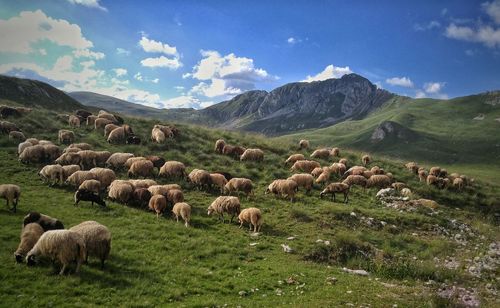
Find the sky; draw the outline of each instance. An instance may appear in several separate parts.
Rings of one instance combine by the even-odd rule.
[[[203,108],[228,99],[249,90],[270,90],[290,82],[309,82],[339,77],[352,72],[364,76],[379,87],[395,93],[417,98],[428,97],[445,99],[500,89],[500,0],[478,1],[471,0],[431,1],[319,1],[226,1],[70,0],[18,0],[14,1],[0,0],[0,74],[41,80],[65,91],[91,91],[158,108]]]

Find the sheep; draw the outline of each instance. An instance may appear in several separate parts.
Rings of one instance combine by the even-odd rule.
[[[370,170],[373,174],[378,175],[385,174],[385,170],[384,169],[377,166],[373,166]]]
[[[23,222],[23,226],[25,226],[30,223],[36,223],[40,225],[43,229],[45,231],[61,229],[65,229],[63,223],[59,220],[46,215],[42,214],[38,212],[30,212],[24,217]]]
[[[70,115],[68,121],[69,126],[74,127],[80,127],[80,118],[74,115]]]
[[[264,152],[260,149],[254,148],[256,149],[252,149],[248,148],[250,149],[246,149],[244,153],[240,156],[240,160],[243,161],[263,161],[264,159]]]
[[[174,161],[168,161],[163,164],[159,171],[159,175],[160,177],[173,178],[181,178],[186,176],[185,166],[182,162]]]
[[[152,162],[148,160],[140,160],[135,162],[134,162],[129,169],[127,173],[128,177],[137,177],[141,176],[145,178],[149,176],[154,176],[154,166]]]
[[[133,132],[130,126],[128,125],[123,125],[120,127],[116,128],[111,131],[107,139],[107,142],[116,144],[119,143],[124,143],[127,137],[128,136],[133,134]]]
[[[242,210],[239,215],[238,218],[238,222],[240,222],[240,227],[238,228],[242,228],[243,224],[247,222],[248,224],[249,222],[249,231],[252,231],[252,226],[254,232],[259,232],[262,226],[263,222],[262,214],[260,210],[258,208],[252,207],[251,208],[247,208]]]
[[[316,183],[320,183],[329,181],[331,174],[331,173],[329,169],[325,169],[316,180]]]
[[[27,141],[25,141],[18,144],[18,150],[17,152],[19,156],[24,150],[25,149],[28,147],[33,146],[33,144]]]
[[[215,152],[218,153],[222,154],[222,151],[225,145],[225,141],[222,139],[218,139],[215,144]]]
[[[104,167],[107,160],[108,160],[111,155],[112,154],[108,151],[95,151],[96,157],[96,166]]]
[[[53,144],[45,144],[47,145],[43,145],[45,156],[45,160],[50,162],[54,162],[61,154],[61,149],[57,146]]]
[[[306,189],[306,193],[308,193],[309,194],[313,187],[314,179],[312,175],[305,173],[301,173],[303,174],[295,174],[286,179],[288,180],[292,180],[296,182],[298,186],[298,187],[302,187]]]
[[[363,171],[363,173],[361,175],[365,177],[367,179],[368,179],[372,176],[376,174],[375,173],[371,171]]]
[[[367,180],[364,176],[360,175],[350,175],[341,182],[350,186],[357,185],[363,187],[363,191],[366,188],[367,184]]]
[[[237,197],[229,196],[220,196],[215,199],[207,209],[207,215],[209,216],[215,212],[220,218],[224,224],[224,212],[231,216],[230,222],[232,222],[235,216],[239,215],[241,211],[240,208],[240,202]]]
[[[268,187],[265,192],[265,194],[272,193],[277,196],[282,197],[289,197],[291,202],[295,201],[294,200],[295,195],[298,190],[298,186],[296,182],[292,180],[277,179],[272,182]]]
[[[99,194],[101,190],[101,182],[97,180],[92,179],[90,180],[86,180],[82,182],[78,188],[78,190],[85,190]]]
[[[343,174],[342,178],[346,178],[349,175],[361,175],[367,170],[365,167],[361,166],[354,166],[350,168]]]
[[[184,197],[183,192],[179,189],[169,189],[166,194],[165,196],[168,202],[172,204],[178,203],[184,201]]]
[[[16,211],[19,200],[21,194],[21,190],[19,186],[18,185],[10,184],[0,184],[0,198],[2,198],[6,200],[6,205],[8,208],[11,203],[13,206],[11,210],[15,213]]]
[[[102,129],[104,129],[107,124],[113,124],[113,122],[107,119],[103,118],[96,118],[94,122],[94,126],[95,130]]]
[[[52,261],[56,260],[63,264],[59,274],[63,275],[67,267],[72,261],[76,260],[77,265],[74,273],[78,273],[81,265],[84,261],[86,253],[84,238],[79,234],[73,231],[67,230],[52,230],[43,233],[33,248],[28,253],[26,257],[27,264],[31,266],[36,263],[35,259],[39,256],[49,257]]]
[[[292,164],[299,160],[305,160],[305,158],[303,154],[293,154],[289,156],[285,162],[285,165]]]
[[[80,201],[90,201],[93,206],[94,202],[103,207],[107,206],[106,205],[105,201],[99,196],[99,194],[93,191],[85,189],[80,188],[75,192],[74,197],[74,205],[77,206]]]
[[[92,148],[92,146],[90,144],[86,143],[73,143],[69,145],[68,148],[79,148],[81,150],[91,150]]]
[[[124,165],[125,168],[129,169],[134,162],[142,160],[146,160],[146,158],[144,157],[140,157],[142,156],[137,157],[133,156],[135,157],[132,157],[128,159],[127,160]]]
[[[364,156],[363,154],[362,161],[363,165],[366,166],[372,161],[371,156],[367,154],[365,154]]]
[[[66,179],[65,183],[75,187],[79,187],[85,180],[90,180],[95,179],[97,178],[95,174],[89,171],[77,171],[72,174]]]
[[[158,220],[160,213],[162,216],[167,207],[167,202],[166,198],[162,195],[153,195],[149,201],[148,205],[149,209],[155,212]]]
[[[310,173],[312,176],[316,178],[323,173],[323,168],[321,167],[317,167],[313,169]]]
[[[243,153],[244,153],[246,149],[244,147],[238,146],[234,146],[227,144],[226,144],[223,149],[222,153],[225,155],[231,156],[235,158],[240,158]]]
[[[154,125],[153,129],[158,129],[162,131],[166,138],[173,138],[174,136],[174,132],[170,126],[161,125],[157,124],[158,125]]]
[[[152,155],[151,156],[147,156],[146,159],[151,161],[153,163],[154,167],[160,170],[161,168],[165,163],[166,162],[164,158],[158,156]]]
[[[108,197],[112,200],[122,203],[127,204],[131,198],[133,193],[135,189],[133,185],[131,183],[124,181],[120,181],[116,180],[109,186]]]
[[[211,173],[217,173],[223,175],[228,181],[232,179],[233,178],[232,174],[224,171],[215,171]]]
[[[102,190],[103,189],[107,187],[116,179],[116,175],[114,171],[110,169],[106,168],[105,168],[95,167],[97,168],[93,168],[89,171],[91,172],[95,175],[96,179],[96,180],[100,181],[101,185]]]
[[[299,149],[308,149],[309,147],[309,141],[304,139],[303,139],[299,141]]]
[[[0,132],[6,134],[10,133],[12,131],[20,131],[20,130],[16,124],[6,121],[0,121]]]
[[[20,236],[20,242],[17,249],[14,254],[17,263],[21,263],[25,257],[28,252],[32,249],[38,240],[44,232],[43,228],[39,224],[35,223],[30,223],[23,227]]]
[[[335,193],[343,193],[344,197],[344,203],[348,203],[348,196],[350,189],[350,185],[349,185],[345,183],[341,183],[337,182],[338,183],[332,183],[325,187],[325,188],[320,194],[320,198],[323,198],[324,195],[327,194],[331,193],[333,202],[337,202],[336,201]]]
[[[455,179],[460,177],[460,174],[456,173],[451,173],[448,177],[450,180],[451,181],[453,182]]]
[[[297,172],[301,171],[306,173],[310,173],[315,168],[320,167],[320,164],[318,162],[309,160],[298,160],[300,161],[296,161],[290,169],[293,172]]]
[[[340,177],[344,174],[346,170],[346,166],[344,164],[340,163],[333,163],[330,167],[331,172],[338,175]]]
[[[81,169],[79,165],[64,165],[66,166],[62,166],[63,172],[63,179],[65,180],[70,176],[77,171],[80,171]]]
[[[221,195],[224,191],[224,187],[227,183],[228,181],[222,174],[216,173],[210,173],[211,183],[220,189]]]
[[[81,158],[79,154],[77,153],[71,152],[67,152],[69,153],[64,153],[57,158],[54,162],[57,164],[64,165],[74,165],[78,164],[79,165],[81,161]]]
[[[348,160],[345,158],[341,158],[343,159],[339,159],[338,163],[344,164],[347,168]]]
[[[45,151],[43,146],[41,145],[35,145],[33,146],[27,147],[23,150],[19,156],[19,161],[26,164],[27,163],[39,163],[44,161],[45,157]]]
[[[148,204],[152,196],[148,189],[144,188],[139,188],[134,190],[132,195],[131,202],[135,205],[142,207],[146,207]]]
[[[120,127],[119,126],[112,123],[105,125],[104,130],[104,137],[108,138],[109,134],[115,129]]]
[[[50,180],[52,181],[52,185],[54,185],[58,182],[60,183],[58,184],[63,184],[64,180],[64,172],[62,166],[58,164],[54,164],[56,165],[47,165],[42,168],[38,174],[41,177],[43,181],[47,182]]]
[[[83,150],[76,153],[80,156],[80,165],[82,169],[82,170],[89,169],[96,167],[97,163],[97,154],[95,151],[91,150]]]
[[[49,140],[39,140],[38,144],[41,145],[53,145],[53,142]]]
[[[324,148],[320,149],[318,149],[313,152],[310,156],[312,158],[327,159],[329,158],[331,154],[331,150]]]
[[[64,144],[69,144],[73,143],[75,139],[75,135],[73,131],[67,130],[59,130],[58,135],[58,139],[59,143]]]
[[[88,111],[84,110],[76,110],[75,113],[75,115],[80,117],[84,120],[86,120],[90,115],[91,117],[92,113]]]
[[[441,172],[441,168],[439,167],[431,167],[429,171],[429,175],[432,175],[437,177],[439,176]]]
[[[426,179],[427,186],[428,185],[437,185],[438,183],[438,179],[435,175],[429,174]]]
[[[137,145],[141,144],[141,140],[140,137],[139,137],[135,135],[130,135],[128,136],[127,136],[126,140],[126,144],[130,144]]]
[[[98,114],[98,118],[101,119],[106,119],[113,123],[117,124],[118,122],[117,118],[112,114],[105,112],[107,113],[104,113]]]
[[[446,178],[448,174],[448,171],[445,169],[443,168],[440,170],[439,177]]]
[[[88,262],[88,257],[91,256],[98,258],[101,262],[101,270],[104,269],[104,264],[110,253],[111,247],[111,233],[107,227],[95,221],[85,221],[81,223],[69,229],[69,230],[77,233],[83,237],[85,245],[86,251],[86,262]]]
[[[67,147],[63,150],[63,154],[68,153],[76,153],[82,150],[82,149],[75,147]]]
[[[334,157],[340,157],[340,152],[339,148],[335,147],[336,148],[332,148],[330,152],[331,152],[331,156]]]
[[[134,157],[134,154],[130,153],[113,153],[107,160],[105,164],[106,166],[114,169],[117,170],[123,167],[125,163],[129,158]]]
[[[26,139],[25,135],[22,132],[18,131],[12,131],[10,132],[9,133],[9,139],[21,141],[25,141]]]
[[[35,138],[28,138],[24,141],[31,143],[33,145],[37,145],[39,142],[39,140]]]
[[[412,196],[412,191],[408,188],[402,188],[400,192],[401,196],[411,198]]]
[[[253,184],[251,180],[246,178],[232,178],[224,187],[224,193],[231,195],[231,193],[240,191],[244,193],[247,197],[248,198],[253,192]]]
[[[151,194],[152,195],[158,195],[156,194],[162,195],[166,195],[168,191],[171,188],[167,187],[164,187],[164,185],[151,185],[153,186],[149,186],[147,189]]]
[[[0,106],[0,117],[2,118],[13,117],[17,117],[21,116],[21,113],[14,107],[4,106]]]
[[[87,117],[86,122],[87,127],[93,127],[95,123],[95,122],[98,118],[98,117],[94,115],[91,115]]]
[[[166,139],[166,137],[164,133],[158,128],[153,128],[151,134],[151,141],[155,143],[164,143]]]
[[[409,162],[405,164],[405,167],[410,171],[415,174],[419,174],[418,173],[419,168],[417,163],[413,162]]]
[[[185,223],[185,227],[189,227],[189,225],[191,214],[191,206],[187,203],[183,202],[179,202],[174,204],[172,211],[175,217],[177,222],[179,221],[179,216],[181,216]]]
[[[418,172],[419,181],[421,182],[425,182],[427,178],[428,175],[426,170],[424,169],[419,169]]]
[[[462,190],[464,186],[464,182],[462,178],[458,177],[454,179],[452,183],[453,187],[459,191],[461,191]]]
[[[391,186],[391,183],[392,181],[390,177],[386,175],[374,175],[368,179],[367,182],[367,188],[374,187],[380,188],[378,189],[385,188]]]
[[[437,184],[438,188],[442,189],[446,189],[450,184],[450,180],[448,178],[444,178],[438,177],[438,179]]]
[[[134,189],[141,188],[147,188],[154,185],[157,185],[157,182],[153,180],[149,179],[131,179],[127,181],[132,185]],[[166,186],[165,184],[164,186]]]
[[[391,184],[391,187],[397,190],[397,191],[401,191],[402,189],[407,187],[408,186],[404,183],[400,182],[395,182]]]
[[[211,180],[210,173],[204,170],[198,169],[194,169],[188,176],[188,181],[192,183],[196,188],[197,186],[200,190],[204,188],[208,189],[211,185],[212,184]]]

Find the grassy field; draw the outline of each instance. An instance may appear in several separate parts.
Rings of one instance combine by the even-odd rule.
[[[101,134],[84,128],[77,129],[78,141],[89,142],[95,149],[132,152],[138,155],[160,155],[166,159],[183,161],[190,169],[198,168],[230,172],[234,176],[251,178],[256,185],[255,196],[249,200],[241,198],[242,208],[254,206],[263,210],[264,224],[261,234],[255,235],[233,223],[222,223],[206,215],[206,208],[219,194],[193,190],[188,183],[181,181],[186,199],[193,209],[191,229],[174,221],[169,213],[158,220],[151,212],[111,202],[103,209],[84,202],[77,207],[73,207],[73,190],[68,187],[50,187],[40,181],[36,175],[40,166],[20,164],[17,160],[15,143],[0,135],[0,183],[15,183],[22,187],[22,195],[17,214],[12,213],[4,206],[0,207],[0,280],[0,306],[10,307],[33,306],[190,306],[198,307],[239,306],[245,307],[286,306],[316,307],[353,305],[358,306],[388,307],[396,304],[400,307],[435,307],[456,305],[456,298],[443,299],[435,295],[441,286],[457,285],[474,291],[484,307],[499,306],[498,298],[486,286],[491,284],[498,289],[498,269],[475,278],[465,269],[475,257],[486,253],[490,243],[500,240],[498,224],[499,188],[477,179],[477,185],[464,192],[442,191],[420,184],[418,179],[402,168],[402,164],[373,153],[374,163],[395,174],[396,178],[407,183],[418,197],[434,199],[440,203],[437,214],[426,207],[411,213],[384,207],[375,199],[376,190],[353,188],[348,205],[319,198],[319,186],[308,196],[301,190],[295,203],[264,195],[264,190],[272,180],[289,176],[288,168],[283,165],[285,159],[296,150],[295,140],[268,139],[262,136],[214,130],[193,126],[179,125],[181,137],[162,145],[151,144],[146,140],[154,121],[125,119],[146,142],[140,146],[108,145]],[[95,220],[107,226],[113,234],[112,252],[104,270],[100,271],[97,260],[91,260],[78,275],[59,276],[47,263],[29,269],[25,264],[16,264],[13,255],[17,247],[23,217],[30,211],[38,211],[60,219],[67,228],[86,220]],[[58,129],[67,126],[57,120],[54,111],[37,110],[24,118],[15,120],[27,135],[56,141]],[[261,148],[266,152],[265,163],[244,163],[213,153],[213,144],[217,138],[224,138],[228,143]],[[452,237],[460,232],[451,219],[467,224],[473,232],[466,234],[466,247]],[[445,268],[442,264],[447,257],[454,257],[461,265],[456,269]],[[341,267],[367,270],[371,275],[361,276],[345,273]],[[354,164],[359,162],[359,153],[342,150],[342,155]],[[280,244],[288,244],[294,253],[285,253]],[[436,231],[436,226],[449,231],[451,236]],[[332,277],[336,277],[336,283],[329,283]],[[127,177],[122,171],[119,178]],[[323,166],[332,162],[322,161]]]

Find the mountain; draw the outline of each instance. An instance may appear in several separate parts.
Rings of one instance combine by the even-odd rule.
[[[83,105],[63,92],[48,84],[40,81],[28,79],[24,79],[2,75],[0,75],[0,99],[16,102],[25,106],[32,107],[42,107],[53,110],[62,111],[72,111],[86,108]]]

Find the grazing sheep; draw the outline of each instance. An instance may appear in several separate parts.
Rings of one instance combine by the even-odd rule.
[[[246,149],[244,153],[241,155],[240,160],[243,161],[263,161],[264,159],[264,152],[260,149]]]
[[[58,164],[54,165],[47,165],[42,168],[38,174],[42,179],[45,183],[46,182],[52,181],[52,185],[55,185],[56,183],[63,184],[64,180],[64,172],[62,166]]]
[[[97,154],[95,151],[91,150],[83,150],[76,153],[80,156],[80,165],[82,169],[82,170],[89,169],[93,168],[97,166]]]
[[[184,201],[184,197],[183,192],[179,189],[168,189],[165,196],[167,200],[167,202],[172,204],[172,205],[176,203],[182,202]]]
[[[327,169],[323,171],[316,180],[316,183],[321,183],[326,182],[330,180],[331,173],[329,169]],[[327,166],[326,168],[328,168]]]
[[[64,144],[69,144],[73,143],[75,139],[75,135],[73,131],[67,130],[59,130],[58,135],[58,139],[59,143]]]
[[[316,178],[323,173],[323,169],[322,167],[319,167],[315,168],[311,171],[311,175]]]
[[[87,117],[86,122],[87,127],[93,127],[95,125],[95,121],[99,118],[98,117],[94,115],[91,115]]]
[[[154,129],[158,129],[162,131],[166,138],[174,138],[174,133],[171,127],[170,126],[160,125],[158,124],[153,127]]]
[[[344,164],[347,168],[348,160],[345,158],[341,158],[343,159],[340,159],[338,163]]]
[[[84,110],[76,110],[75,113],[75,115],[80,117],[84,120],[86,120],[90,115],[91,117],[92,113],[88,111]]]
[[[151,185],[153,186],[149,186],[147,189],[151,194],[152,195],[158,195],[156,194],[162,195],[166,195],[168,191],[170,188],[163,185]]]
[[[219,217],[224,224],[224,212],[231,216],[230,222],[232,222],[235,216],[239,215],[241,211],[240,210],[240,202],[237,197],[227,196],[220,196],[214,200],[207,210],[207,214],[210,215],[215,212]]]
[[[20,242],[17,249],[14,254],[17,263],[21,263],[25,257],[28,252],[33,248],[38,240],[44,232],[43,228],[39,224],[35,223],[30,223],[23,227],[20,236]]]
[[[425,182],[427,178],[428,175],[426,170],[424,169],[419,169],[418,171],[419,181],[421,182]]]
[[[114,124],[112,123],[114,122],[107,119],[103,118],[96,118],[94,122],[94,126],[96,130],[100,129],[104,129],[106,125],[110,124]]]
[[[285,162],[285,165],[292,164],[293,164],[297,161],[301,160],[305,160],[305,158],[303,154],[293,154],[289,156]]]
[[[262,226],[263,221],[261,212],[258,208],[252,207],[251,208],[247,208],[242,210],[239,215],[238,218],[238,222],[240,222],[240,227],[241,229],[244,223],[249,223],[249,231],[252,231],[252,226],[254,232],[259,232]]]
[[[126,139],[128,136],[133,134],[133,132],[130,126],[128,125],[123,125],[120,127],[116,128],[111,131],[107,139],[107,142],[110,143],[116,144],[120,143],[124,143]]]
[[[60,148],[57,146],[53,144],[45,144],[47,145],[42,145],[44,149],[45,156],[45,160],[49,162],[53,162],[60,156],[62,152]]]
[[[299,149],[308,149],[309,147],[309,141],[304,139],[303,139],[299,141]]]
[[[96,166],[104,167],[107,160],[108,160],[111,155],[112,154],[108,151],[95,151],[96,157]]]
[[[346,167],[344,164],[340,163],[333,163],[330,167],[331,172],[338,175],[340,177],[345,173],[347,168]]]
[[[337,202],[336,201],[335,193],[343,193],[344,197],[344,203],[348,203],[348,195],[350,190],[350,186],[348,184],[342,183],[332,183],[325,187],[325,188],[320,194],[320,198],[321,198],[326,194],[332,194],[332,198],[333,202]]]
[[[309,160],[298,160],[300,161],[296,161],[290,169],[293,172],[298,172],[303,171],[301,172],[309,173],[316,168],[321,166],[320,165],[318,162]]]
[[[74,127],[80,127],[80,118],[74,115],[70,115],[68,121],[69,126]]]
[[[464,186],[464,182],[462,178],[458,177],[454,179],[452,183],[453,187],[459,191],[463,190]]]
[[[32,144],[33,145],[37,145],[39,142],[39,140],[35,138],[30,138],[26,139],[26,142],[28,142]]]
[[[362,162],[364,166],[367,166],[372,160],[370,155],[367,154],[362,157]]]
[[[448,178],[444,178],[438,177],[438,181],[437,184],[438,188],[443,189],[445,189],[449,187],[450,185],[450,180]]]
[[[164,143],[166,139],[166,137],[162,130],[161,130],[158,128],[153,128],[151,134],[151,141],[155,143]]]
[[[69,145],[68,148],[77,148],[81,150],[91,150],[92,148],[92,146],[90,144],[86,143],[73,143]]]
[[[91,256],[98,258],[101,262],[101,269],[104,269],[104,262],[108,257],[110,253],[111,247],[111,233],[107,227],[95,221],[85,221],[69,229],[71,231],[75,232],[79,234],[83,237],[85,245],[86,251],[86,262],[88,262],[88,257]]]
[[[22,132],[18,131],[13,131],[9,132],[9,139],[13,140],[24,141],[26,140],[26,138],[24,134]]]
[[[439,167],[431,167],[429,171],[429,175],[433,175],[434,176],[439,177],[439,176],[441,172],[441,168]]]
[[[215,144],[215,152],[218,153],[222,154],[223,149],[225,145],[225,141],[222,139],[218,139]]]
[[[62,166],[63,172],[63,179],[65,180],[70,176],[77,171],[80,171],[81,169],[79,165],[64,165],[66,166]]]
[[[153,195],[150,200],[148,205],[149,209],[155,212],[157,217],[158,219],[160,214],[162,216],[167,207],[167,202],[166,198],[162,195]]]
[[[21,113],[16,109],[18,108],[14,108],[7,106],[0,106],[0,117],[2,118],[13,117],[17,117],[21,116]]]
[[[131,136],[127,136],[126,140],[126,144],[140,145],[141,144],[141,140],[140,137],[139,137],[135,135],[129,135]]]
[[[365,177],[367,179],[368,179],[372,176],[376,174],[375,173],[371,171],[364,171],[361,175]]]
[[[410,171],[415,174],[418,174],[419,167],[417,163],[413,162],[409,162],[405,164],[405,167]]]
[[[97,180],[91,179],[92,180],[87,180],[83,181],[81,185],[78,188],[78,190],[85,190],[99,194],[101,190],[101,182]]]
[[[451,173],[448,177],[450,180],[451,181],[453,182],[454,180],[455,179],[460,177],[460,174],[456,173]]]
[[[142,207],[147,207],[148,203],[152,196],[151,192],[148,189],[144,188],[138,188],[133,191],[131,203],[132,202],[134,205]]]
[[[75,273],[78,273],[81,265],[84,262],[86,253],[84,238],[78,233],[68,230],[52,230],[43,233],[33,248],[28,253],[26,259],[29,266],[33,266],[36,262],[35,259],[40,256],[49,258],[53,261],[57,260],[63,265],[59,274],[63,275],[68,265],[75,260],[77,262]]]
[[[240,146],[234,146],[227,144],[226,144],[223,149],[222,153],[225,155],[231,156],[235,158],[240,158],[243,153],[244,153],[246,149]]]
[[[15,213],[16,211],[19,200],[21,194],[21,190],[19,186],[12,184],[1,184],[0,187],[0,198],[2,198],[6,200],[6,205],[8,208],[11,203],[13,206],[11,210]]]
[[[70,185],[74,187],[78,187],[86,180],[90,180],[95,179],[97,178],[95,174],[90,171],[77,171],[72,174],[66,179],[65,183]]]
[[[24,150],[25,149],[28,147],[33,146],[33,144],[27,141],[25,141],[18,144],[18,155],[20,155]]]
[[[340,157],[340,152],[339,148],[335,147],[336,148],[332,148],[331,151],[331,156],[334,157]]]
[[[249,198],[250,194],[254,193],[253,192],[253,184],[251,180],[246,178],[232,178],[224,187],[224,193],[231,195],[233,192],[237,192],[241,191],[242,192]]]
[[[272,182],[268,187],[265,192],[265,194],[272,193],[277,196],[284,198],[285,196],[290,198],[290,201],[293,202],[294,200],[295,194],[296,194],[298,190],[298,186],[296,182],[292,180],[277,179]]]
[[[93,206],[94,202],[103,207],[107,206],[106,205],[105,201],[99,196],[99,194],[93,191],[85,189],[80,188],[75,192],[74,197],[74,205],[77,206],[80,201],[90,201]]]
[[[110,199],[120,203],[127,204],[130,200],[134,191],[134,186],[130,183],[125,181],[115,180],[109,187],[108,196]]]
[[[128,159],[127,160],[124,165],[125,168],[129,169],[134,162],[142,160],[146,160],[146,158],[144,157],[132,157]]]
[[[390,187],[392,181],[390,177],[386,175],[374,175],[367,180],[367,184],[366,186],[367,188],[376,187],[380,189]]]
[[[40,225],[43,229],[45,231],[61,229],[64,229],[64,226],[62,222],[57,219],[51,217],[37,212],[30,212],[24,217],[23,222],[23,226],[25,226],[30,223],[36,223]]]
[[[445,169],[443,168],[440,170],[439,177],[446,178],[448,175],[448,171]]]
[[[412,191],[408,188],[402,188],[400,192],[401,196],[411,198],[412,196]]]
[[[437,176],[430,174],[429,174],[426,179],[427,186],[428,185],[436,185],[438,184],[438,180]]]
[[[367,184],[367,180],[364,176],[360,175],[350,175],[341,182],[350,186],[357,185],[363,187],[363,191],[366,188]]]
[[[113,123],[118,124],[118,120],[117,119],[113,114],[106,112],[102,113],[99,113],[98,116],[99,119],[106,119],[112,122]]]
[[[4,134],[8,134],[12,131],[20,131],[20,130],[16,124],[6,121],[0,121],[0,132]]]
[[[364,172],[368,170],[365,167],[361,166],[354,166],[350,168],[343,174],[342,178],[346,178],[349,175],[363,175]]]
[[[154,167],[160,170],[161,168],[165,163],[166,162],[164,158],[158,156],[152,155],[151,156],[147,156],[146,159],[151,161],[153,163]]]
[[[174,161],[168,161],[163,164],[159,171],[159,175],[160,177],[173,178],[182,178],[186,176],[185,166],[182,162]]]
[[[112,168],[116,170],[120,169],[124,167],[124,165],[129,158],[134,157],[134,154],[130,153],[113,153],[108,159],[105,164],[107,168],[108,167]]]
[[[211,173],[217,173],[223,175],[228,181],[232,179],[233,178],[232,174],[224,171],[215,171]]]
[[[45,151],[43,146],[41,145],[36,145],[32,146],[26,147],[19,156],[19,161],[26,164],[27,163],[39,163],[44,161],[45,159]]]
[[[91,172],[95,175],[96,179],[96,180],[100,181],[101,185],[102,190],[103,189],[107,187],[116,179],[116,175],[114,171],[110,169],[106,168],[105,168],[95,167],[97,168],[93,168],[89,171]]]
[[[149,179],[131,179],[127,181],[132,185],[134,189],[141,188],[147,188],[154,185],[157,185],[157,182],[153,180]],[[164,186],[166,186],[165,184]]]
[[[112,123],[105,125],[104,130],[104,137],[108,138],[109,134],[115,129],[120,127],[119,126]]]
[[[320,149],[318,149],[313,152],[310,156],[312,158],[327,159],[329,158],[331,154],[331,150],[324,148]]]
[[[397,191],[401,191],[402,189],[407,188],[407,185],[405,183],[399,182],[395,182],[391,184],[391,187],[397,190]]]
[[[204,170],[198,169],[194,169],[188,176],[188,181],[190,182],[196,187],[200,190],[204,188],[208,190],[212,184],[211,180],[210,173]]]
[[[220,189],[221,194],[223,194],[224,190],[224,186],[226,185],[228,181],[222,174],[216,173],[211,173],[210,176],[212,185],[214,185]]]
[[[385,170],[384,169],[377,166],[373,166],[370,170],[372,173],[376,175],[385,174]]]
[[[134,162],[129,169],[127,173],[128,177],[138,177],[142,176],[142,177],[146,178],[150,176],[154,176],[154,166],[152,162],[148,160],[141,160]]]
[[[298,187],[302,187],[306,189],[306,193],[308,193],[312,190],[313,186],[314,180],[313,176],[311,174],[303,173],[301,174],[295,174],[288,178],[286,179],[288,180],[292,180],[296,182],[298,186]]]
[[[185,227],[189,227],[189,225],[191,214],[191,206],[188,204],[184,202],[179,202],[174,204],[172,211],[175,217],[177,222],[179,221],[179,216],[181,216],[185,223]]]

